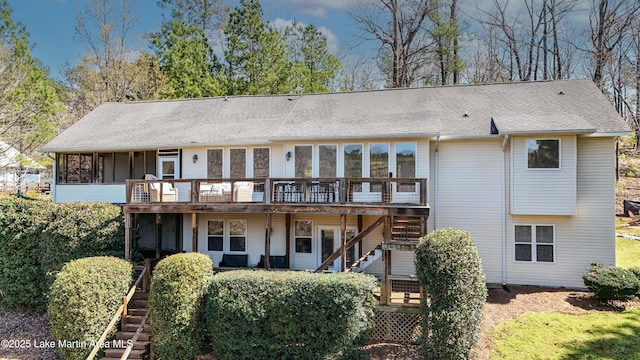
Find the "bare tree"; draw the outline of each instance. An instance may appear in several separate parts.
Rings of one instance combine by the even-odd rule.
[[[429,56],[434,47],[434,43],[428,31],[432,24],[428,24],[430,14],[438,9],[440,1],[434,0],[377,0],[375,1],[362,1],[360,5],[351,15],[361,29],[368,35],[368,39],[377,41],[379,45],[379,57],[383,58],[382,64],[387,66],[383,70],[387,75],[389,88],[410,87],[417,79],[419,70],[430,61]]]

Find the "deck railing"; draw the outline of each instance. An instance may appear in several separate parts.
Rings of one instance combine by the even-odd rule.
[[[127,180],[127,204],[175,203],[202,203],[206,204],[214,203],[311,204],[404,204],[427,205],[427,180],[418,178],[317,178],[303,179],[281,178],[261,179],[195,179]]]

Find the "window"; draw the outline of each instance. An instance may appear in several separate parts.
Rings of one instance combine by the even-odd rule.
[[[207,149],[207,178],[218,179],[222,178],[223,156],[223,149]]]
[[[528,168],[531,169],[560,169],[560,139],[539,140],[533,139],[528,139],[526,143],[527,144]]]
[[[370,178],[385,178],[389,176],[389,144],[370,144]],[[382,183],[371,183],[371,192],[378,192],[382,191]]]
[[[337,156],[337,145],[319,145],[319,177],[324,178],[336,178]]]
[[[59,183],[91,183],[95,182],[94,175],[94,167],[93,154],[58,154],[58,161],[57,166]]]
[[[312,146],[295,146],[295,178],[308,178],[312,177]]]
[[[270,163],[269,148],[253,148],[253,178],[269,178],[269,173]]]
[[[312,221],[308,220],[303,221],[295,221],[295,228],[294,232],[295,244],[295,253],[312,253]]]
[[[397,178],[415,178],[416,174],[416,143],[396,143],[396,174]],[[415,183],[398,183],[397,188],[397,192],[415,192],[416,188]]]
[[[246,220],[235,220],[208,220],[208,228],[207,230],[208,240],[207,251],[224,251],[226,247],[230,252],[246,252],[246,244],[247,224]],[[228,238],[228,245],[226,246],[225,241]]]
[[[344,176],[347,178],[361,178],[363,170],[362,164],[363,158],[363,146],[358,144],[352,145],[344,145]],[[353,191],[358,192],[362,191],[362,183],[357,183],[353,185]]]
[[[230,149],[230,177],[233,179],[242,179],[246,177],[246,149]]]
[[[230,251],[241,252],[246,251],[246,242],[247,224],[245,220],[229,220],[229,235]]]
[[[208,220],[208,251],[223,251],[224,237],[224,221],[220,220]]]
[[[515,261],[541,262],[554,262],[554,226],[550,225],[515,225],[514,231],[515,253]]]

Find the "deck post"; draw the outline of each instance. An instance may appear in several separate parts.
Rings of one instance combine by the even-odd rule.
[[[290,267],[290,260],[291,238],[291,214],[287,213],[288,214],[285,214],[285,247],[285,266],[288,270]]]
[[[157,213],[156,216],[156,231],[155,252],[155,256],[158,260],[161,256],[161,252],[162,232],[162,214]]]
[[[358,234],[362,232],[363,230],[363,217],[362,215],[358,215],[357,220]],[[358,249],[357,253],[359,257],[363,256],[363,252],[362,239],[358,241]],[[352,259],[355,261],[358,259]]]
[[[191,219],[192,235],[192,252],[198,252],[198,240],[198,218],[197,213],[192,213]]]
[[[391,281],[390,277],[391,273],[391,250],[383,250],[383,259],[384,267],[382,283],[381,288],[380,300],[382,305],[387,305],[390,303],[391,293]],[[384,220],[383,239],[383,243],[389,243],[391,240],[391,216],[385,216]]]
[[[125,224],[125,257],[126,261],[131,259],[131,214],[125,212],[124,216]]]
[[[265,270],[270,270],[270,262],[269,260],[270,256],[271,234],[272,219],[272,215],[271,211],[266,213],[265,226],[265,245],[264,264]]]
[[[340,220],[341,242],[341,270],[342,272],[346,271],[347,267],[346,258],[346,237],[347,219],[347,215],[345,214],[341,214],[340,216]]]

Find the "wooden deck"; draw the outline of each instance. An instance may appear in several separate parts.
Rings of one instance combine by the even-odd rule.
[[[125,212],[130,213],[285,213],[289,214],[310,213],[360,215],[429,216],[429,206],[427,202],[427,179],[421,179],[322,178],[310,179],[269,179],[194,179],[164,180],[127,180]]]

